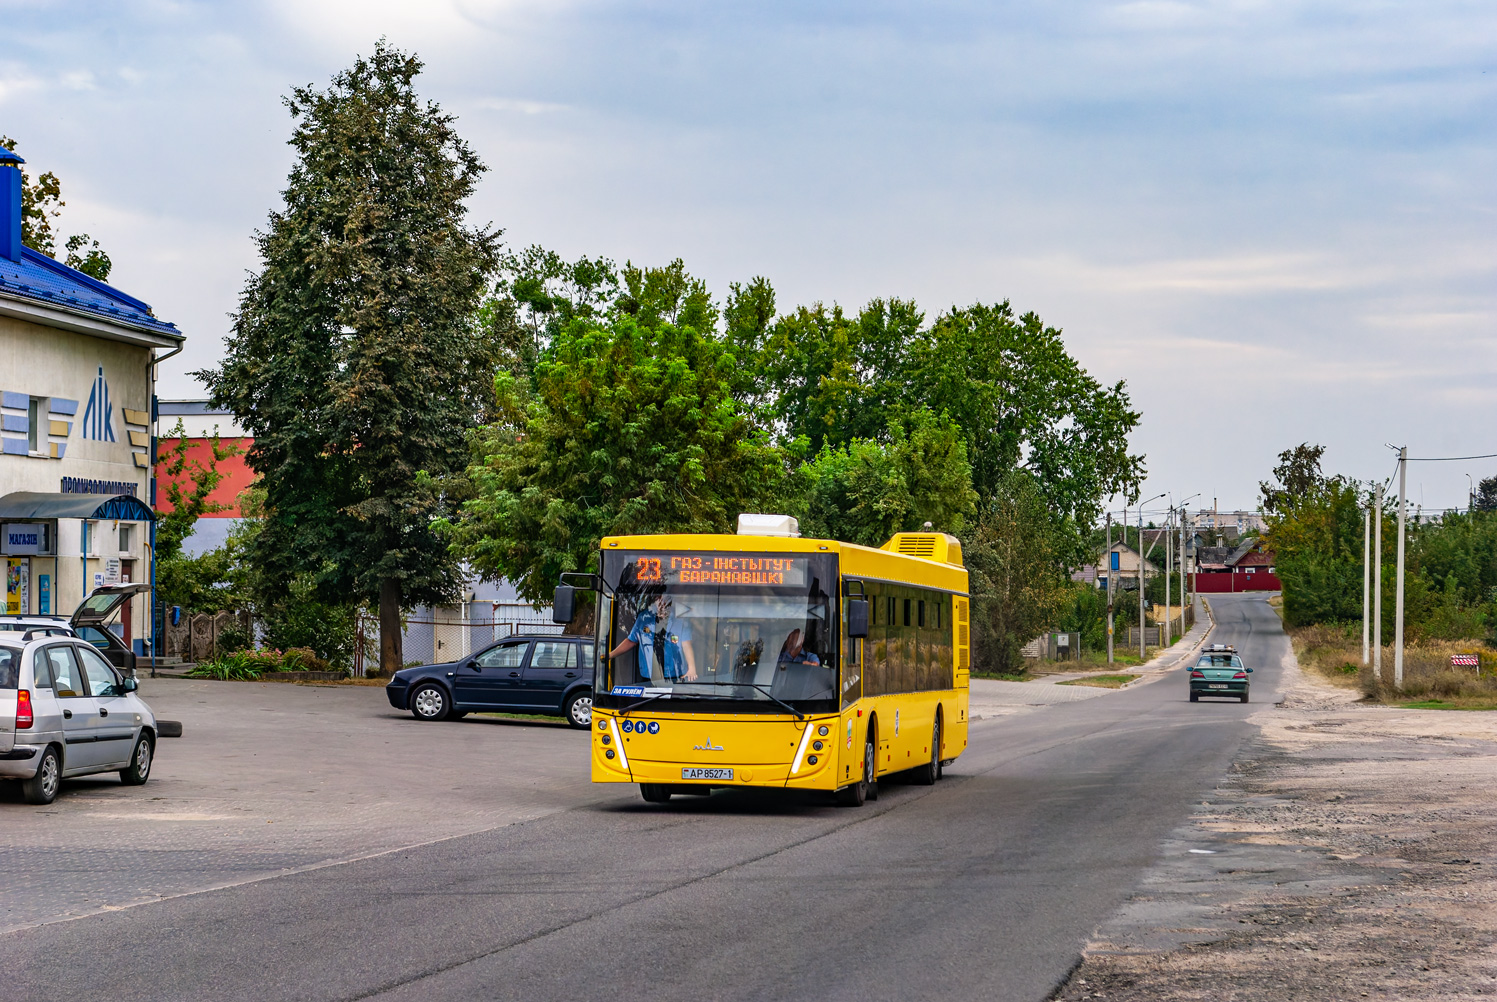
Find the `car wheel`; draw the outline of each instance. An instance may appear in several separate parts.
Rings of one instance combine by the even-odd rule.
[[[643,799],[649,803],[666,803],[671,799],[672,793],[669,787],[659,784],[640,784],[640,792]]]
[[[587,690],[579,690],[568,699],[564,707],[564,715],[567,722],[571,727],[585,730],[590,728],[592,721],[592,714],[593,700],[591,692]]]
[[[1249,703],[1249,694],[1245,691],[1241,697],[1241,703]]]
[[[409,701],[410,711],[416,719],[424,721],[440,721],[448,716],[450,709],[449,699],[444,689],[434,683],[418,687],[411,695]]]
[[[60,758],[55,748],[48,747],[43,753],[35,775],[21,782],[24,799],[30,804],[43,805],[52,803],[60,789],[61,771]]]
[[[1194,702],[1198,702],[1199,698],[1198,694],[1192,691],[1189,695],[1189,701]]]
[[[920,785],[934,785],[941,776],[941,767],[939,753],[941,734],[941,721],[938,713],[935,722],[932,735],[931,757],[929,762],[915,770],[915,780]]]
[[[136,744],[128,766],[119,772],[121,782],[126,785],[143,785],[148,781],[153,760],[153,743],[149,735],[142,734]]]

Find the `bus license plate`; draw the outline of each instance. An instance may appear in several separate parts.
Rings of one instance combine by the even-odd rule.
[[[733,768],[699,768],[683,767],[681,776],[682,780],[716,780],[731,781],[733,777]]]
[[[1223,683],[1221,684],[1208,684],[1208,688],[1215,689],[1225,689],[1229,688],[1228,684]]]

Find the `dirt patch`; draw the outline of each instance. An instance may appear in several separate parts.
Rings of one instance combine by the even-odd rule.
[[[1399,709],[1360,703],[1360,694],[1302,674],[1291,655],[1285,667],[1285,704],[1254,715],[1263,732],[1229,777],[1165,843],[1163,858],[1120,912],[1100,927],[1082,963],[1053,998],[1071,1000],[1489,999],[1497,992],[1497,715]]]

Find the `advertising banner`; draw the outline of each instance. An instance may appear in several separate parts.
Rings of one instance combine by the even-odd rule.
[[[9,560],[6,575],[6,608],[8,614],[21,615],[29,613],[29,560]]]

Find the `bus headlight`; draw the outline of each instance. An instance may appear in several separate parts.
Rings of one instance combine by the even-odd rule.
[[[829,733],[829,729],[827,725],[823,725],[818,728],[818,734],[823,737],[827,736]]]

